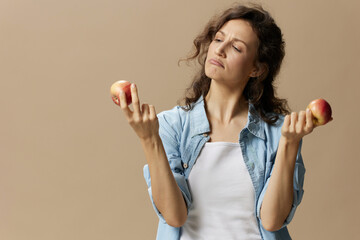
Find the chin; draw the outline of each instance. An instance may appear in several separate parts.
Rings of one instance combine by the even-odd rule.
[[[219,79],[220,75],[218,69],[217,69],[213,67],[208,65],[208,63],[206,63],[205,66],[205,74],[208,78],[213,79]]]

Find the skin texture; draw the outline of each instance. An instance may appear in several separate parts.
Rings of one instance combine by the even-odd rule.
[[[142,104],[140,110],[140,102],[136,85],[134,84],[131,91],[133,106],[133,112],[127,105],[125,96],[120,91],[120,106],[124,113],[130,125],[136,133],[140,140],[149,168],[152,185],[152,193],[155,205],[162,214],[167,223],[171,226],[176,227],[180,227],[185,223],[187,216],[187,210],[184,198],[172,174],[164,148],[158,132],[159,130],[159,125],[154,105]]]
[[[266,67],[256,62],[256,54],[259,43],[257,36],[247,21],[237,19],[227,22],[216,35],[209,48],[205,65],[205,74],[212,79],[209,91],[205,99],[205,105],[208,117],[213,131],[210,135],[211,139],[216,140],[218,136],[213,129],[242,129],[246,124],[248,108],[248,104],[243,95],[243,91],[250,77],[259,76]],[[133,87],[131,91],[133,106],[133,112],[129,108],[123,95],[119,96],[120,100],[120,106],[128,122],[139,138],[149,165],[154,203],[162,214],[169,225],[179,227],[185,223],[187,216],[186,204],[173,176],[158,132],[159,126],[154,105],[140,104],[137,88]],[[296,155],[300,140],[306,135],[312,132],[314,127],[311,112],[300,111],[299,113],[294,112],[286,116],[281,131],[281,137],[272,175],[260,212],[263,226],[268,231],[279,230],[290,211],[293,199],[293,178]],[[229,135],[222,135],[222,141],[232,141],[238,138],[233,133],[237,135],[239,131],[228,131]],[[234,40],[239,39],[244,42]]]
[[[279,230],[290,212],[293,200],[293,182],[295,163],[300,140],[306,135],[312,132],[314,128],[312,120],[312,116],[310,111],[300,111],[299,113],[293,112],[289,115],[286,116],[281,130],[282,135],[279,142],[278,150],[273,168],[273,173],[270,179],[269,185],[264,197],[260,212],[260,216],[264,228],[269,231],[274,231]]]
[[[264,71],[265,67],[256,62],[256,52],[259,45],[259,41],[256,34],[249,23],[240,19],[228,21],[216,35],[208,50],[205,71],[208,77],[212,79],[209,92],[205,98],[205,103],[210,121],[212,126],[223,128],[239,126],[245,126],[247,120],[248,104],[243,95],[243,91],[250,77],[255,77],[260,75]],[[263,201],[260,214],[264,228],[269,231],[274,231],[279,229],[284,222],[290,211],[293,199],[293,176],[297,150],[302,137],[312,132],[313,128],[311,112],[302,111],[298,113],[294,112],[285,117],[284,123],[281,130],[282,136],[279,144],[278,153],[275,161],[273,174]],[[219,61],[221,65],[215,64],[211,64],[211,58]],[[229,140],[237,138],[238,131],[235,131],[236,136],[229,136]],[[216,139],[220,136],[210,134],[211,139]],[[242,42],[234,40],[239,38]]]
[[[257,50],[259,44],[257,36],[253,31],[251,26],[247,21],[240,20],[232,20],[224,24],[223,26],[215,36],[209,47],[205,67],[205,74],[212,79],[209,91],[205,99],[208,116],[212,119],[214,123],[225,126],[236,122],[241,125],[246,125],[239,123],[241,117],[243,120],[247,118],[248,104],[242,93],[250,77],[255,77],[261,74],[264,70],[264,66],[255,62],[255,58]],[[212,60],[217,60],[224,66],[222,67],[211,63]],[[241,40],[236,42],[235,38]]]

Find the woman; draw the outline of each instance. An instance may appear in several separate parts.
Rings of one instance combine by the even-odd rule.
[[[195,53],[187,59],[197,59],[201,66],[201,70],[187,90],[193,90],[192,97],[185,97],[186,107],[177,106],[170,110],[156,114],[154,106],[143,103],[141,109],[136,87],[132,87],[133,112],[128,108],[124,94],[120,95],[121,107],[128,121],[140,139],[148,163],[144,168],[144,174],[153,206],[160,219],[158,229],[157,239],[171,240],[210,239],[291,239],[286,227],[293,217],[295,211],[303,196],[304,166],[300,151],[303,137],[313,131],[312,115],[310,111],[289,112],[286,100],[276,98],[273,84],[284,56],[284,44],[281,31],[267,12],[257,5],[250,6],[236,5],[210,21],[203,32],[195,40]]]

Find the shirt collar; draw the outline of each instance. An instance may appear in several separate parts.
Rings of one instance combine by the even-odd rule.
[[[190,136],[193,137],[197,135],[205,133],[210,132],[210,125],[206,113],[205,109],[203,96],[201,95],[198,100],[194,103],[193,108],[190,112]],[[253,105],[254,104],[249,103],[249,107],[247,123],[245,127],[249,130],[249,132],[258,137],[265,140],[264,127],[264,123]]]

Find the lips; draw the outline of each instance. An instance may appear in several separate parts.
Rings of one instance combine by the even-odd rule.
[[[209,62],[210,63],[214,65],[220,66],[220,67],[224,68],[224,66],[222,62],[218,60],[214,59],[210,59]]]

